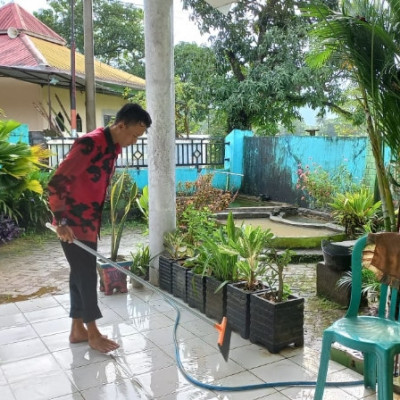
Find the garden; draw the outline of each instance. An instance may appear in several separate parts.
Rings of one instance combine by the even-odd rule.
[[[164,235],[165,254],[151,254],[147,245],[132,250],[131,259],[125,261],[132,274],[147,278],[151,263],[159,262],[159,282],[162,289],[215,319],[227,315],[233,327],[242,337],[264,345],[272,352],[277,352],[289,344],[300,346],[304,343],[304,299],[293,290],[289,272],[296,256],[296,248],[281,248],[276,245],[274,233],[251,224],[236,224],[234,215],[228,212],[226,223],[221,224],[215,214],[228,208],[239,194],[211,187],[212,175],[203,175],[194,183],[189,182],[178,189],[176,208],[176,230]],[[398,25],[382,23],[377,35],[370,23],[378,11],[371,6],[359,10],[364,17],[348,16],[355,10],[343,8],[343,15],[335,13],[327,7],[316,8],[311,5],[302,15],[314,21],[319,21],[310,35],[311,51],[307,58],[309,71],[321,71],[327,66],[336,68],[349,83],[356,93],[353,97],[365,114],[364,121],[375,163],[376,183],[374,188],[361,180],[357,182],[344,166],[339,166],[334,172],[325,170],[319,165],[306,166],[299,163],[297,187],[300,198],[308,203],[310,208],[328,213],[338,226],[342,226],[347,240],[354,240],[369,232],[398,231],[396,220],[396,190],[398,186],[395,174],[385,166],[384,147],[390,147],[391,165],[398,165],[398,113],[389,111],[399,109],[396,32],[386,27]],[[46,187],[51,175],[44,160],[50,155],[42,147],[8,143],[8,134],[19,125],[15,121],[1,120],[0,128],[0,246],[6,246],[9,242],[32,235],[44,237],[49,235],[44,225],[52,218],[47,203]],[[104,228],[111,236],[110,258],[116,262],[121,239],[132,221],[140,221],[145,232],[149,215],[147,187],[140,192],[126,171],[114,175],[104,210]],[[346,269],[335,275],[338,290],[348,287],[352,272]],[[108,268],[101,266],[99,270],[102,280],[102,289],[110,295],[114,288],[107,288],[107,282],[117,280],[103,275]],[[364,285],[366,296],[375,290],[374,278],[366,274]],[[248,128],[252,118],[246,115],[240,128]],[[395,15],[385,12],[385,17],[395,19]],[[127,291],[126,286],[116,288],[121,291]],[[371,75],[371,64],[377,69]],[[292,335],[281,337],[282,332]],[[370,54],[372,47],[376,53]]]

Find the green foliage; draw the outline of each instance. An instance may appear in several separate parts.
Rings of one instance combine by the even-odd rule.
[[[43,193],[38,193],[30,191],[24,191],[16,202],[15,209],[19,216],[19,226],[29,232],[34,232],[38,233],[46,230],[45,224],[51,219],[52,214],[47,202],[47,190]],[[30,174],[30,178],[39,181],[42,188],[47,188],[47,186],[50,176],[49,172],[37,171]]]
[[[361,286],[363,295],[368,295],[368,293],[373,292],[377,293],[379,297],[380,289],[381,284],[377,278],[374,272],[364,267],[361,271]],[[345,287],[351,288],[352,284],[352,271],[346,271],[340,279],[336,282],[337,287]]]
[[[192,205],[194,209],[200,210],[206,207],[213,213],[226,209],[236,196],[237,195],[230,192],[215,188],[212,185],[213,174],[207,174],[203,175],[199,175],[198,179],[194,182],[187,182],[183,185],[179,183],[176,204],[177,220],[179,225],[183,212],[188,206]]]
[[[187,242],[186,238],[186,234],[178,229],[172,232],[168,232],[164,234],[164,245],[165,249],[171,258],[175,260],[181,260],[185,259],[194,255],[194,250],[192,246]]]
[[[304,168],[300,163],[297,171],[298,179],[296,187],[302,194],[301,200],[306,201],[309,207],[314,208],[328,209],[332,201],[334,196],[338,193],[347,191],[351,193],[360,189],[360,183],[357,183],[355,179],[345,165],[341,165],[330,173],[323,169],[320,165],[313,163],[312,169],[308,164]]]
[[[139,209],[148,224],[149,218],[149,194],[148,187],[147,185],[143,187],[141,195],[136,199],[136,203]]]
[[[203,1],[193,0],[183,0],[184,8],[190,8],[194,20],[202,33],[214,32],[210,38],[216,59],[217,70],[213,81],[214,107],[226,113],[228,132],[233,129],[256,129],[267,134],[276,134],[279,122],[289,129],[294,119],[300,119],[299,108],[307,104],[322,111],[327,104],[331,105],[342,101],[339,75],[328,65],[312,73],[309,66],[304,62],[308,43],[308,31],[313,28],[309,21],[297,14],[295,2],[291,1],[280,2],[259,0],[235,2],[228,15],[224,16]]]
[[[116,182],[111,185],[110,200],[110,211],[111,233],[111,260],[116,261],[117,259],[120,242],[127,217],[135,201],[137,194],[137,186],[135,182],[131,185],[128,197],[124,198],[124,188],[125,182],[130,176],[125,170],[118,178]]]
[[[289,264],[295,252],[287,249],[283,252],[279,252],[276,248],[271,248],[268,253],[268,261],[269,267],[266,274],[264,275],[264,279],[267,281],[268,285],[272,290],[270,294],[271,298],[276,302],[281,302],[287,300],[291,292],[290,286],[284,282],[284,271],[285,267]],[[277,285],[277,291],[275,289]]]
[[[320,20],[318,24],[312,32],[314,38],[312,50],[308,58],[309,65],[317,69],[328,64],[335,65],[337,69],[345,72],[359,90],[358,102],[365,113],[366,124],[377,171],[377,180],[382,206],[385,229],[389,231],[396,231],[396,222],[394,213],[393,200],[384,165],[382,143],[382,138],[389,146],[392,152],[397,158],[400,153],[400,138],[398,134],[398,128],[400,124],[400,94],[398,61],[400,54],[400,49],[398,45],[400,15],[397,0],[391,0],[383,2],[373,2],[362,0],[345,1],[340,12],[335,12],[321,4],[310,2],[304,11],[303,16],[316,18]]]
[[[205,207],[201,209],[195,209],[193,205],[189,204],[183,212],[178,222],[179,229],[184,232],[187,242],[193,245],[197,245],[200,241],[203,236],[206,236],[211,233],[215,230],[217,225],[215,217],[208,207]]]
[[[246,289],[252,291],[259,283],[259,277],[264,275],[267,270],[267,265],[264,261],[260,260],[261,253],[269,245],[273,235],[269,229],[264,231],[261,227],[254,227],[250,225],[242,225],[238,231],[234,238],[229,239],[228,244],[222,244],[219,246],[221,253],[238,257],[236,264],[238,279],[245,281]]]
[[[148,276],[149,269],[151,261],[153,257],[150,256],[150,249],[148,245],[144,246],[145,245],[140,245],[138,250],[135,253],[131,253],[132,259],[132,264],[129,270],[136,275],[142,277]]]
[[[349,238],[354,239],[365,233],[374,231],[378,212],[381,206],[381,201],[374,202],[374,197],[368,188],[362,187],[359,191],[351,193],[347,191],[345,194],[337,193],[333,199],[333,202],[329,204],[333,210],[332,215],[337,223],[345,227],[345,231]]]
[[[120,2],[104,0],[93,0],[93,7],[94,54],[97,59],[125,71],[144,78],[144,39],[143,10],[127,2]],[[61,36],[69,43],[71,35],[70,31],[71,11],[70,0],[48,1],[49,8],[39,10],[33,14]],[[83,7],[83,0],[76,0],[74,9],[75,19],[75,39],[77,50],[84,54]]]
[[[9,143],[8,140],[11,132],[18,127],[20,123],[12,120],[0,121],[0,213],[7,215],[17,220],[22,216],[15,207],[15,203],[25,191],[29,196],[29,192],[42,193],[43,189],[39,181],[33,178],[32,173],[47,165],[43,164],[41,161],[49,156],[49,151],[39,146],[30,146],[24,143]]]
[[[208,276],[212,276],[221,282],[220,286],[217,289],[218,292],[226,283],[238,281],[238,275],[237,266],[238,256],[235,254],[228,254],[220,251],[220,245],[228,246],[229,243],[236,240],[239,228],[235,226],[232,213],[229,213],[226,225],[221,225],[211,234],[204,235],[201,239],[201,245],[197,246],[195,256],[186,260],[184,265],[192,268],[196,272]]]

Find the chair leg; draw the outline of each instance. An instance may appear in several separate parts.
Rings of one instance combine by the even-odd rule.
[[[378,380],[378,400],[393,400],[393,378],[394,358],[394,354],[387,352],[383,351],[377,354]]]
[[[320,363],[317,381],[314,397],[314,400],[322,400],[324,392],[327,374],[330,357],[330,353],[332,341],[330,337],[324,333],[322,344],[321,352]]]
[[[376,366],[376,355],[373,353],[363,353],[364,359],[364,385],[365,387],[370,388],[374,390],[376,389],[377,371]]]

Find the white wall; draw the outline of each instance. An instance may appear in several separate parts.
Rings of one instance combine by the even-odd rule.
[[[52,114],[53,119],[60,111],[63,115],[62,109],[54,94],[57,94],[67,113],[70,115],[70,99],[69,90],[55,87],[42,86],[21,81],[11,78],[0,78],[0,107],[6,115],[5,118],[17,120],[17,121],[28,125],[30,131],[41,131],[49,128],[49,124],[48,119],[42,116],[36,109],[34,104],[42,104],[47,114],[49,113],[48,98],[49,100],[49,89],[51,106],[54,111]],[[103,126],[103,114],[115,114],[126,102],[122,97],[100,94],[96,94],[96,126]],[[85,93],[77,90],[76,95],[76,101],[77,113],[82,119],[82,132],[86,133],[86,122]],[[69,129],[70,125],[64,115],[65,126]]]

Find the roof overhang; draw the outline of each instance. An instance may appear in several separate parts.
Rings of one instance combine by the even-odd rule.
[[[69,89],[71,86],[71,76],[68,72],[64,72],[54,68],[48,67],[42,67],[44,69],[24,67],[16,67],[0,66],[0,77],[8,77],[34,84],[47,85]],[[111,81],[102,81],[96,80],[96,92],[106,94],[120,94],[122,85]],[[76,75],[75,82],[76,80],[76,90],[81,91],[86,91],[85,76]],[[127,82],[126,87],[134,89],[143,90],[143,88],[137,85]]]

